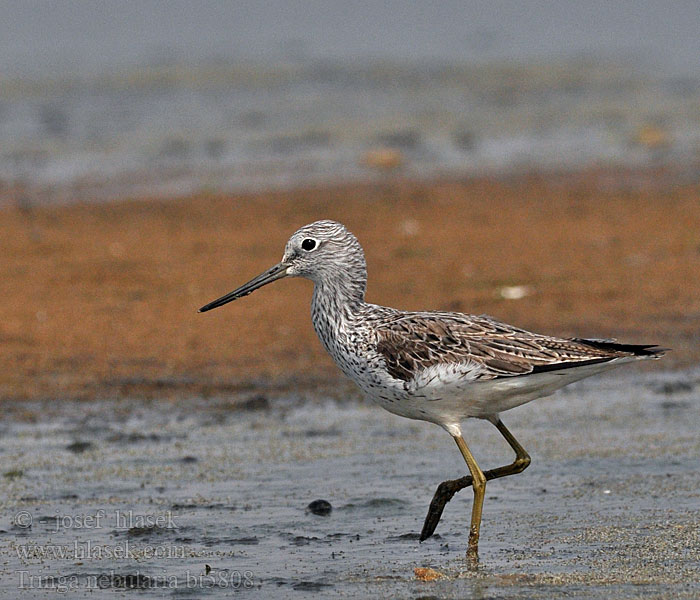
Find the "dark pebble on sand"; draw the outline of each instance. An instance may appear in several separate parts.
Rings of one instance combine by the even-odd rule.
[[[307,512],[311,512],[313,514],[321,516],[327,516],[331,514],[332,510],[332,505],[327,501],[322,499],[318,499],[311,502],[307,507]]]
[[[297,591],[314,592],[318,592],[323,590],[324,588],[331,587],[331,585],[326,583],[309,581],[300,581],[300,582],[293,584],[292,588]]]
[[[258,395],[245,400],[239,404],[239,408],[243,410],[250,411],[260,411],[269,410],[270,404],[268,398],[262,395]]]
[[[654,391],[658,394],[669,395],[680,393],[688,393],[693,391],[693,384],[686,381],[669,381],[655,387]]]
[[[160,525],[154,524],[149,524],[142,526],[136,526],[130,527],[126,532],[127,537],[147,537],[164,532],[166,532],[168,528]]]
[[[89,449],[93,448],[93,444],[91,442],[83,441],[76,441],[66,446],[66,450],[76,453],[82,453]]]
[[[111,435],[106,439],[110,442],[127,443],[154,442],[158,442],[161,441],[161,436],[153,432],[146,434],[139,432],[126,433],[118,432]],[[162,439],[168,439],[167,437]]]

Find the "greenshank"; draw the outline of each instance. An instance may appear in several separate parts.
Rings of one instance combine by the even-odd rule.
[[[446,502],[461,488],[471,486],[474,494],[467,554],[473,560],[478,560],[478,546],[486,481],[518,473],[529,465],[530,457],[500,419],[500,413],[547,395],[568,384],[626,363],[662,357],[665,350],[654,345],[620,344],[613,340],[551,337],[522,330],[485,315],[471,315],[452,312],[409,312],[365,302],[367,274],[364,252],[356,237],[343,224],[323,219],[300,228],[287,242],[281,262],[233,291],[198,309],[205,312],[247,295],[264,285],[285,277],[303,277],[313,281],[312,322],[319,339],[341,370],[359,386],[366,395],[388,411],[404,417],[432,422],[444,428],[454,439],[467,465],[469,476],[444,482],[436,490],[421,536],[421,541],[433,533]],[[462,435],[461,423],[468,418],[486,419],[495,426],[516,453],[512,464],[482,472]]]

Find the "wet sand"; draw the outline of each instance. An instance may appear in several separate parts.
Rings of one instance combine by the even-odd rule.
[[[193,396],[179,401],[130,399],[59,403],[35,401],[12,405],[2,424],[0,447],[4,467],[0,521],[1,595],[67,591],[70,597],[93,597],[95,591],[137,589],[142,597],[303,597],[315,593],[318,597],[525,598],[695,598],[700,592],[699,473],[696,465],[700,444],[697,404],[700,373],[696,370],[670,374],[621,371],[574,385],[553,397],[511,411],[503,418],[534,458],[524,474],[488,483],[478,570],[471,570],[464,561],[471,496],[465,489],[448,504],[435,536],[421,544],[417,536],[437,482],[463,474],[465,467],[449,436],[434,425],[397,418],[376,407],[342,400],[342,394],[287,392],[256,399],[242,393],[206,400]],[[484,468],[511,462],[510,451],[491,425],[471,420],[464,429]],[[305,508],[319,498],[333,506],[329,515],[314,515]],[[438,575],[436,581],[417,581],[415,568],[432,568]]]
[[[310,283],[302,280],[283,281],[233,305],[200,316],[195,310],[278,261],[289,234],[302,224],[324,217],[344,221],[365,246],[369,269],[368,300],[408,309],[439,309],[486,313],[520,326],[552,334],[618,338],[631,343],[653,342],[675,349],[664,361],[665,368],[694,365],[700,358],[700,185],[695,177],[660,170],[606,171],[423,182],[388,178],[384,183],[344,185],[246,195],[201,194],[180,200],[138,198],[107,204],[40,206],[17,190],[5,190],[0,199],[0,289],[4,317],[0,320],[1,400],[210,396],[258,385],[333,383],[339,374],[317,341],[309,320]]]
[[[0,392],[5,416],[0,427],[3,484],[0,489],[0,587],[4,595],[59,589],[90,597],[97,590],[138,588],[145,597],[227,597],[231,595],[349,597],[694,598],[700,593],[698,435],[700,276],[700,185],[659,171],[586,173],[420,183],[401,180],[242,196],[203,194],[175,201],[142,198],[102,205],[39,206],[6,189],[0,222],[0,286],[5,310],[0,325]],[[466,489],[448,505],[435,537],[419,545],[418,534],[436,484],[465,472],[450,437],[433,425],[400,419],[364,402],[323,353],[309,322],[310,283],[286,280],[219,310],[199,316],[195,309],[278,261],[290,231],[318,217],[344,221],[362,240],[370,266],[369,300],[410,309],[432,308],[488,313],[521,326],[555,334],[610,337],[673,347],[666,358],[583,382],[554,396],[508,412],[503,418],[534,459],[526,473],[488,484],[479,571],[467,570],[464,561],[471,496]],[[511,462],[510,451],[490,425],[471,421],[464,429],[484,469]],[[332,514],[320,517],[305,510],[316,498],[331,502]],[[415,568],[435,569],[436,581],[417,581]]]

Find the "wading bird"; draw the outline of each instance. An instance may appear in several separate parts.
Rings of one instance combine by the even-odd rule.
[[[529,332],[498,321],[488,316],[445,312],[408,312],[365,302],[367,275],[364,253],[356,237],[339,223],[324,219],[305,226],[296,231],[287,242],[281,262],[230,293],[202,307],[199,312],[207,311],[242,297],[267,284],[285,277],[303,277],[313,281],[312,318],[314,328],[323,345],[343,372],[356,383],[366,395],[388,411],[404,417],[432,422],[441,426],[453,437],[467,465],[470,475],[457,480],[443,482],[437,489],[422,531],[421,540],[432,535],[446,502],[460,489],[471,485],[474,495],[467,555],[476,562],[486,481],[521,472],[530,464],[530,457],[501,421],[500,413],[549,394],[568,384],[623,364],[662,356],[665,350],[652,345],[629,345],[607,340],[553,337]],[[462,435],[461,423],[468,418],[484,419],[493,424],[515,452],[515,462],[487,472],[481,470]]]

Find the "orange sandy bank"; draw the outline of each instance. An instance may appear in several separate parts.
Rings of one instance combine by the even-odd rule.
[[[552,334],[615,337],[631,342],[652,342],[674,348],[665,365],[689,365],[700,359],[700,185],[629,185],[629,175],[588,172],[576,175],[426,182],[399,181],[240,195],[202,195],[176,200],[139,199],[108,204],[17,209],[9,191],[0,214],[0,282],[2,297],[0,398],[90,397],[119,394],[205,393],[259,377],[297,375],[310,379],[334,377],[336,372],[315,337],[309,318],[311,283],[301,280],[284,280],[233,304],[204,315],[195,310],[278,261],[288,236],[300,225],[323,217],[343,221],[364,244],[369,268],[368,300],[407,309],[443,309],[491,314],[514,324]],[[653,173],[639,180],[653,183]]]

